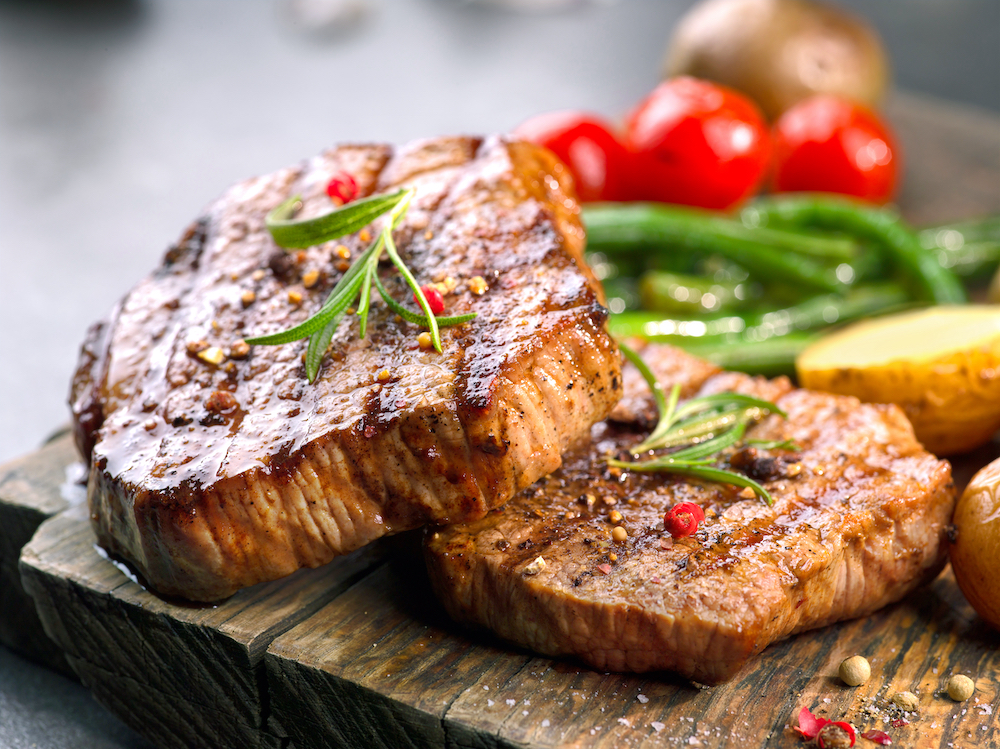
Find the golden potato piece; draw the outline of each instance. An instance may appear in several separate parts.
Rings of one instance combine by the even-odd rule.
[[[955,539],[950,549],[951,561],[957,582],[966,598],[981,617],[994,627],[1000,630],[1000,575],[996,574],[1000,566],[1000,460],[995,460],[976,474],[957,503],[953,519],[956,530]]]
[[[795,364],[802,387],[855,396],[866,402],[893,402],[902,407],[913,424],[917,437],[929,451],[942,456],[968,451],[989,440],[1000,426],[1000,306],[938,307],[861,322],[828,336],[802,352]]]

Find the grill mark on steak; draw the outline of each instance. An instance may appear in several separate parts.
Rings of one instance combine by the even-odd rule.
[[[771,509],[757,499],[742,499],[738,487],[655,474],[622,474],[607,467],[605,455],[626,451],[645,436],[645,388],[629,366],[623,373],[635,422],[609,420],[592,428],[591,440],[565,455],[563,466],[482,519],[433,531],[427,536],[426,557],[433,584],[446,609],[456,620],[490,629],[507,639],[547,655],[577,657],[598,670],[637,671],[672,670],[705,684],[730,679],[751,656],[790,634],[873,612],[935,576],[944,563],[946,526],[956,498],[948,464],[922,450],[902,412],[897,407],[860,404],[856,399],[794,389],[785,378],[772,381],[731,373],[713,374],[713,368],[669,347],[649,346],[644,354],[654,371],[673,371],[690,395],[734,390],[776,401],[789,417],[770,416],[748,430],[748,439],[795,441],[800,452],[757,449],[756,462],[729,455],[730,464],[753,471],[767,457],[766,486],[776,501]],[[699,503],[708,516],[695,535],[675,540],[663,532],[663,514],[671,505],[684,501]],[[611,540],[610,512],[621,511],[628,536],[623,544]],[[531,566],[540,555],[547,562],[542,570]]]
[[[565,171],[549,154],[532,145],[496,138],[436,138],[394,151],[386,146],[342,146],[301,165],[236,185],[190,228],[158,269],[129,293],[107,322],[94,328],[83,349],[71,396],[80,445],[93,461],[88,496],[99,543],[127,560],[161,593],[201,600],[219,599],[244,586],[320,564],[384,535],[428,523],[476,519],[560,464],[561,451],[606,415],[620,394],[618,352],[605,331],[602,290],[582,260],[583,232]],[[356,235],[288,255],[276,248],[263,223],[267,212],[291,194],[303,195],[302,218],[330,210],[324,187],[331,172],[352,172],[363,195],[407,185],[417,188],[410,210],[396,237],[400,251],[421,284],[456,279],[461,285],[447,297],[448,314],[478,313],[473,323],[442,331],[442,355],[416,347],[417,327],[401,321],[379,301],[372,306],[367,339],[359,340],[356,317],[344,318],[314,385],[306,385],[302,358],[306,341],[234,354],[216,367],[198,358],[208,345],[228,350],[243,336],[280,330],[307,319],[340,277],[336,247],[343,243],[355,258],[365,246]],[[407,303],[411,292],[387,269],[381,271],[397,298]],[[490,287],[479,296],[463,284],[481,274]],[[322,271],[319,282],[306,289],[303,279],[310,270]],[[291,302],[290,291],[304,297],[300,306]]]

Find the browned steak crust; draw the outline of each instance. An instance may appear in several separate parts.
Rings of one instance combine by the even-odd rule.
[[[476,519],[559,465],[562,450],[608,413],[621,393],[618,351],[605,332],[600,288],[582,260],[583,233],[564,169],[547,151],[503,139],[444,138],[419,142],[396,151],[386,146],[341,146],[299,166],[235,185],[196,222],[158,268],[123,299],[109,320],[96,325],[85,343],[71,397],[79,445],[93,460],[88,494],[95,528],[102,546],[131,561],[158,591],[206,601],[224,597],[238,588],[318,565],[382,536],[421,525]],[[418,191],[396,242],[420,283],[455,283],[446,314],[478,313],[474,322],[442,331],[443,355],[417,347],[418,328],[398,319],[378,299],[373,306],[367,338],[359,340],[356,316],[342,322],[316,384],[306,383],[302,359],[307,342],[240,352],[239,339],[290,327],[312,314],[344,271],[344,246],[355,256],[367,245],[358,235],[290,255],[274,245],[263,224],[268,211],[294,193],[303,194],[305,216],[331,209],[323,187],[338,169],[354,173],[363,195],[410,185]],[[410,291],[388,270],[382,276],[397,299],[412,306]],[[219,347],[226,357],[216,365],[197,356],[205,345]]]
[[[795,389],[784,379],[770,381],[729,373],[712,376],[702,363],[690,358],[680,379],[703,393],[734,389],[777,401],[789,417],[770,416],[747,433],[750,440],[794,440],[802,451],[758,450],[755,457],[745,451],[732,460],[763,481],[776,500],[773,506],[739,496],[735,487],[649,474],[614,475],[602,458],[636,443],[643,433],[630,426],[608,422],[594,426],[592,444],[565,456],[563,467],[481,520],[430,532],[426,547],[428,566],[439,597],[455,619],[492,629],[503,637],[545,654],[575,656],[596,668],[623,671],[672,670],[706,684],[731,678],[749,657],[787,635],[875,611],[937,574],[944,562],[943,534],[955,500],[949,464],[923,451],[901,411],[893,406],[861,405],[856,399]],[[663,512],[679,501],[697,502],[708,516],[695,536],[675,540],[663,532]],[[686,355],[652,346],[645,355],[651,359],[666,358],[675,369]],[[623,544],[611,539],[613,510],[622,513],[628,536]]]

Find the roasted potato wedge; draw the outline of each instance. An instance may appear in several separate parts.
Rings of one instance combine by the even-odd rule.
[[[943,306],[856,323],[828,336],[805,350],[795,361],[799,380],[804,387],[855,396],[866,402],[892,402],[901,406],[911,421],[917,436],[928,450],[942,456],[968,451],[989,440],[1000,426],[1000,306]]]

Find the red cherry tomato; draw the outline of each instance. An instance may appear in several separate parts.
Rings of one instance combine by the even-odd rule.
[[[753,194],[766,176],[770,155],[770,134],[762,114],[753,102],[731,89],[689,77],[678,77],[660,84],[631,114],[628,121],[626,146],[636,157],[636,168],[632,181],[632,193],[635,198],[721,209],[729,207]]]
[[[894,196],[900,164],[900,152],[893,133],[873,112],[861,105],[839,97],[820,95],[806,99],[787,110],[775,124],[775,163],[774,186],[777,191],[826,191],[851,195],[883,204]]]
[[[515,128],[514,135],[550,149],[568,166],[573,176],[579,199],[583,202],[623,199],[628,170],[628,154],[608,123],[596,116],[579,111],[561,111],[535,116]]]

